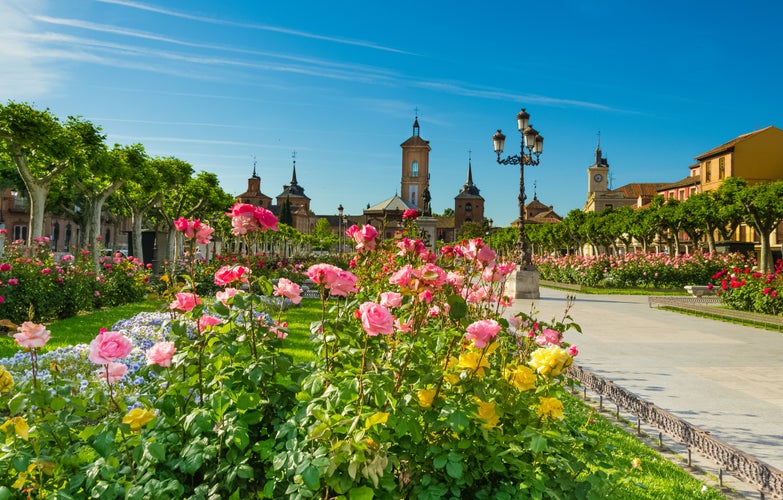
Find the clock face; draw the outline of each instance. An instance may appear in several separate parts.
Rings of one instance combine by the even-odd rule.
[[[603,178],[602,174],[598,173],[600,174],[595,174],[593,178],[595,182],[600,182],[604,179]]]

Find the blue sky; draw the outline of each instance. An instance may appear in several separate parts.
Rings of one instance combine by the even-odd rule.
[[[292,153],[296,151],[297,175],[317,214],[335,214],[340,203],[351,215],[400,191],[401,145],[410,135],[417,108],[422,138],[431,141],[430,168],[433,211],[449,208],[464,183],[470,154],[474,180],[486,200],[485,216],[504,226],[518,216],[519,169],[497,164],[490,137],[500,127],[507,135],[507,152],[519,151],[515,115],[524,106],[545,141],[540,166],[526,168],[527,191],[562,215],[585,204],[588,167],[592,162],[599,132],[615,188],[630,182],[674,182],[686,176],[694,157],[741,134],[772,125],[783,128],[782,42],[783,6],[775,1],[637,1],[469,2],[465,1],[389,2],[82,0],[0,0],[0,100],[28,101],[61,117],[77,114],[103,127],[109,143],[142,143],[151,155],[178,157],[219,176],[222,188],[235,195],[245,191],[255,156],[264,194],[275,197],[291,177]]]

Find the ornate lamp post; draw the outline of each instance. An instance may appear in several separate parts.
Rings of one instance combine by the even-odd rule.
[[[342,255],[343,251],[343,233],[344,235],[343,226],[343,218],[344,208],[341,203],[338,207],[338,254]]]
[[[518,129],[521,134],[521,146],[520,153],[501,159],[504,148],[505,136],[499,129],[493,136],[494,149],[497,154],[497,163],[503,165],[519,165],[520,171],[520,186],[518,198],[519,208],[519,234],[518,247],[520,256],[516,279],[515,298],[532,298],[536,299],[540,297],[538,285],[538,274],[531,262],[531,255],[528,250],[525,232],[525,204],[526,200],[524,178],[524,165],[534,166],[539,164],[539,158],[543,148],[543,138],[529,123],[530,116],[523,107],[517,115]]]

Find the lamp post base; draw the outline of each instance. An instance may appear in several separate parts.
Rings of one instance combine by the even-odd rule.
[[[539,274],[534,266],[517,266],[517,270],[510,274],[507,281],[506,288],[508,295],[518,299],[540,299],[539,280]]]

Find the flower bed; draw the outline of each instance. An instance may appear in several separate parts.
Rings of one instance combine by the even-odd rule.
[[[736,266],[723,269],[712,276],[714,283],[710,283],[710,287],[714,289],[723,303],[734,309],[772,315],[780,315],[783,311],[783,298],[780,293],[783,288],[783,261],[778,260],[772,273],[767,274],[756,271],[749,266]]]
[[[589,287],[625,288],[634,287],[680,289],[687,285],[706,285],[710,283],[713,275],[723,269],[734,267],[743,267],[754,264],[739,254],[701,254],[671,255],[663,253],[628,253],[617,256],[602,255],[585,257],[570,255],[560,257],[534,256],[534,262],[540,274],[541,279],[570,284],[576,284]]]
[[[79,312],[105,306],[113,306],[141,300],[149,293],[149,270],[137,259],[117,254],[100,258],[98,274],[89,258],[89,250],[84,250],[63,256],[58,260],[54,259],[48,237],[37,238],[32,247],[26,247],[21,240],[4,246],[4,260],[0,264],[0,317],[15,323],[29,320],[41,322],[73,316]]]
[[[350,271],[325,262],[307,267],[306,276],[318,287],[322,314],[309,328],[317,360],[300,366],[280,350],[288,333],[280,298],[297,303],[302,289],[291,280],[272,281],[239,264],[220,267],[212,279],[220,290],[213,296],[198,295],[192,278],[172,296],[170,319],[152,316],[137,336],[135,323],[99,332],[88,348],[74,348],[73,355],[88,368],[71,371],[43,366],[48,358],[37,353],[47,336],[42,325],[22,324],[15,339],[26,352],[14,364],[29,362],[29,377],[4,369],[0,374],[4,442],[0,451],[0,483],[37,497],[50,495],[113,498],[405,498],[517,498],[540,497],[582,498],[607,496],[618,477],[626,474],[597,462],[599,441],[586,427],[568,424],[563,418],[564,372],[578,351],[563,341],[564,330],[577,327],[568,320],[548,323],[524,314],[508,318],[504,313],[511,300],[505,293],[505,279],[515,266],[503,262],[480,240],[471,240],[433,255],[415,235],[415,223],[407,218],[408,231],[392,241],[377,242],[374,227],[350,228],[347,234],[358,243]],[[231,213],[235,235],[275,228],[264,209],[237,204]],[[203,226],[179,223],[188,238],[204,235]]]

